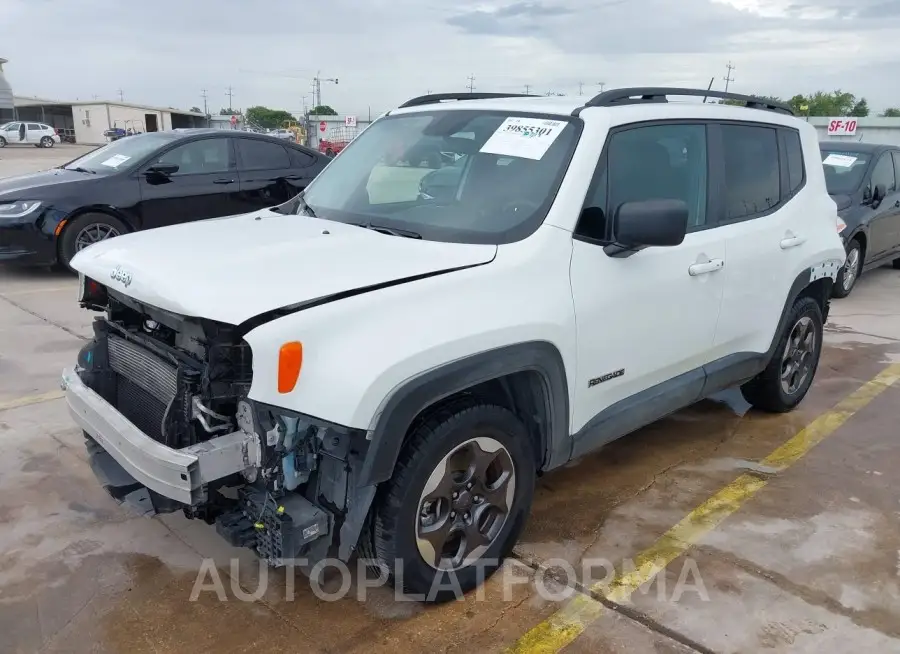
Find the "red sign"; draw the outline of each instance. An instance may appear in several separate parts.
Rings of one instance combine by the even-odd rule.
[[[851,136],[856,134],[858,123],[855,118],[836,118],[829,121],[827,133],[830,135],[846,135]]]
[[[236,125],[237,121],[237,117],[236,115],[232,115],[230,121],[232,125]]]
[[[326,121],[321,121],[319,125],[319,130],[324,133],[327,129],[327,125]]]

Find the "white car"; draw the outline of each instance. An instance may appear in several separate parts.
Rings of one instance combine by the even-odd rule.
[[[62,141],[54,128],[42,123],[23,121],[17,121],[0,125],[0,148],[10,144],[26,144],[38,147],[50,148]]]
[[[84,249],[70,263],[82,276],[81,304],[105,312],[63,383],[73,417],[86,434],[94,470],[113,496],[148,513],[180,510],[213,523],[232,544],[248,546],[274,566],[294,559],[309,567],[334,554],[346,561],[354,551],[420,598],[441,601],[474,587],[497,567],[516,541],[530,511],[535,477],[723,389],[739,386],[749,403],[764,411],[787,412],[804,398],[817,370],[832,284],[845,259],[834,204],[826,190],[815,129],[780,104],[703,90],[638,88],[607,91],[583,104],[576,98],[451,94],[416,98],[375,121],[294,200],[273,210],[128,234]],[[438,137],[438,151],[460,154],[434,195],[418,192],[431,168],[401,163]],[[668,96],[725,96],[745,106],[666,101]]]
[[[295,134],[291,130],[285,129],[274,129],[276,130],[271,130],[266,134],[276,138],[280,138],[293,141],[295,138]]]

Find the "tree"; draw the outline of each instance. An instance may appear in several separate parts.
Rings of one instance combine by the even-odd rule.
[[[900,117],[900,108],[891,107],[886,109],[881,115],[883,117]]]
[[[311,108],[307,113],[307,115],[338,115],[337,111],[336,111],[331,107],[327,105],[321,105]]]
[[[818,91],[808,96],[800,94],[796,95],[790,99],[789,103],[797,114],[812,116],[851,116],[864,117],[869,115],[869,108],[865,98],[857,99],[854,94],[836,90],[832,92]]]
[[[199,107],[193,106],[192,106],[190,110],[192,112],[198,113],[202,113],[202,111]]]
[[[241,112],[239,110],[235,110],[231,108],[224,108],[220,109],[219,115],[240,115]]]
[[[247,109],[246,114],[247,121],[256,126],[268,129],[273,129],[283,127],[285,122],[294,120],[294,116],[288,111],[277,109],[273,109],[262,106],[254,106]]]
[[[751,97],[762,101],[780,103],[784,103],[783,99],[773,96],[768,96],[756,94],[751,94],[750,98]],[[730,105],[743,105],[744,103],[736,100],[726,99],[719,103]]]

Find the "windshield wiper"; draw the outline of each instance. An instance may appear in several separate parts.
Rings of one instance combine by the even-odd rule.
[[[82,167],[74,167],[72,168],[66,168],[66,170],[71,170],[77,172],[87,173],[92,174],[96,174],[96,171],[87,169]]]
[[[308,216],[314,218],[318,218],[316,213],[306,202],[301,193],[297,197],[297,204],[298,208]]]
[[[422,239],[421,234],[414,231],[384,226],[377,225],[370,223],[350,223],[356,226],[390,235],[416,239]]]

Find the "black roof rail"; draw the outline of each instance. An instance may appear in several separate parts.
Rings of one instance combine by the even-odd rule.
[[[773,111],[791,115],[795,115],[793,110],[789,105],[757,97],[715,90],[661,87],[633,87],[629,88],[614,89],[600,93],[588,101],[583,107],[605,107],[631,104],[652,103],[656,102],[663,103],[668,102],[667,96],[681,96],[704,97],[704,102],[707,97],[732,100],[744,103],[746,107]]]
[[[472,100],[519,97],[542,97],[535,95],[508,93],[485,93],[463,92],[454,93],[440,93],[425,95],[413,98],[400,105],[399,108],[403,108],[419,106],[441,102],[445,100]]]

